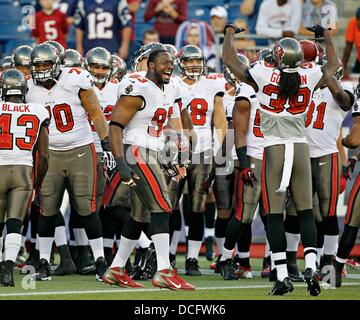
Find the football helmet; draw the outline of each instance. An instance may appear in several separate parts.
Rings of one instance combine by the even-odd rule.
[[[177,56],[178,52],[177,48],[174,45],[170,44],[165,44],[162,46],[164,46],[166,50],[170,53],[170,54],[174,59]]]
[[[303,54],[299,42],[292,38],[286,37],[276,42],[272,51],[272,57],[274,61],[275,66],[280,69],[295,69],[300,66],[303,60]]]
[[[159,153],[159,157],[158,159],[164,172],[167,176],[171,178],[177,176],[179,172],[176,166],[184,167],[188,167],[190,164],[190,145],[189,141],[185,135],[179,132],[171,130],[165,130],[164,133],[165,141],[163,150]]]
[[[33,48],[27,45],[22,45],[13,50],[13,54],[12,52],[13,67],[17,68],[18,67],[26,67],[30,68],[30,63],[31,55]]]
[[[271,64],[273,64],[272,55],[272,50],[268,48],[266,48],[258,51],[254,56],[251,62],[252,63],[254,63],[261,60],[265,61]]]
[[[4,56],[4,57],[0,59],[0,71],[4,71],[11,68],[12,66],[13,60],[12,62],[12,57],[10,56]]]
[[[31,53],[30,68],[31,75],[35,84],[40,85],[45,84],[51,82],[56,79],[57,79],[60,74],[60,58],[57,52],[54,47],[50,44],[47,43],[43,43],[36,46]],[[39,70],[39,65],[47,64],[52,65],[48,68],[43,70]]]
[[[110,52],[106,49],[102,47],[96,47],[87,52],[84,61],[84,66],[87,71],[91,74],[96,84],[106,84],[110,79],[112,75],[113,69],[113,60]],[[108,69],[106,74],[99,74],[92,71],[92,66],[100,66],[104,67]]]
[[[225,64],[224,66],[224,77],[226,81],[230,84],[235,86],[238,81],[239,83],[239,79],[236,78],[236,77]],[[250,62],[248,58],[245,55],[241,54],[238,53],[237,56],[241,61],[244,64],[248,67],[250,66]]]
[[[138,65],[142,60],[146,58],[147,59],[153,51],[158,50],[166,50],[166,49],[163,44],[162,44],[158,42],[154,42],[143,45],[136,53],[135,53],[132,66],[132,71],[136,72],[140,71],[138,69]]]
[[[79,52],[73,49],[67,49],[66,51],[65,49],[64,63],[63,63],[65,67],[82,67],[83,63],[83,58]]]
[[[314,42],[310,40],[301,40],[299,41],[304,57],[304,62],[316,62],[318,58],[319,54],[319,50],[318,47],[315,42]]]
[[[202,75],[204,75],[206,71],[206,63],[205,58],[202,51],[199,47],[192,45],[186,45],[179,51],[178,56],[177,56],[182,73],[182,75],[196,80]],[[188,66],[186,67],[185,65],[187,61],[191,61],[194,60],[200,61],[200,62],[199,66]]]
[[[127,66],[124,60],[116,55],[112,55],[113,67],[113,72],[112,76],[116,78],[120,81],[122,81],[121,80],[127,72]]]
[[[21,95],[24,100],[25,96],[28,90],[27,81],[23,73],[15,69],[11,69],[4,71],[0,82],[1,90],[1,96],[4,101],[7,96],[17,95]]]
[[[47,43],[55,47],[55,49],[60,58],[60,64],[63,65],[65,57],[65,50],[64,48],[59,42],[51,40],[49,40],[43,43]]]

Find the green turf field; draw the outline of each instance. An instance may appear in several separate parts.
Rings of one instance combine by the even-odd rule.
[[[326,299],[330,300],[353,299],[360,299],[360,271],[356,271],[352,269],[348,268],[348,277],[343,281],[344,285],[339,289],[332,289],[322,290],[321,295],[317,297],[312,297],[308,295],[305,284],[295,284],[295,291],[283,297],[276,297],[268,296],[272,284],[266,279],[261,279],[259,275],[262,261],[259,259],[252,259],[251,262],[255,274],[253,279],[243,279],[236,281],[223,281],[220,275],[214,273],[209,268],[210,263],[202,256],[199,263],[204,274],[200,277],[185,277],[186,280],[196,286],[196,291],[192,292],[176,292],[164,289],[157,289],[152,286],[150,281],[144,282],[145,289],[129,289],[117,287],[111,287],[96,281],[94,276],[80,276],[52,277],[52,281],[35,282],[36,288],[32,289],[22,289],[22,282],[31,283],[22,277],[19,270],[15,270],[15,288],[10,288],[0,287],[0,298],[5,300],[14,299],[18,300],[29,299],[46,300],[44,299],[58,300],[73,299],[82,300],[92,299],[105,300],[115,299],[136,300],[160,300],[164,299],[177,300],[193,299],[200,300],[212,299],[219,300],[223,299],[228,300],[238,299],[255,300],[262,300],[260,299],[273,300]],[[184,257],[180,256],[177,260],[180,275],[184,272]],[[299,260],[299,266],[303,268],[303,260]]]

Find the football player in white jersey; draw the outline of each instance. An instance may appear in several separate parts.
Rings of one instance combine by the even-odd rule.
[[[40,265],[37,279],[46,280],[50,278],[49,261],[54,234],[54,229],[56,222],[56,216],[59,211],[65,188],[69,191],[70,201],[81,217],[81,222],[86,230],[96,263],[96,277],[99,281],[106,269],[101,230],[101,223],[96,213],[96,156],[91,129],[87,119],[87,114],[89,114],[94,123],[100,138],[103,151],[109,151],[110,147],[107,137],[107,123],[93,88],[92,76],[86,71],[78,68],[63,68],[60,72],[60,58],[51,45],[47,44],[40,44],[34,48],[31,57],[31,72],[34,83],[30,87],[26,98],[30,101],[37,101],[45,104],[51,115],[49,130],[49,169],[44,181],[43,188],[42,217],[39,222]],[[69,264],[73,264],[68,251]],[[67,244],[63,246],[68,252]]]
[[[192,148],[192,163],[187,169],[187,177],[189,196],[191,203],[191,211],[188,218],[189,223],[188,240],[188,250],[187,259],[185,264],[186,274],[197,276],[201,275],[198,264],[198,257],[202,242],[204,231],[204,216],[206,197],[206,192],[204,188],[204,183],[210,172],[212,162],[213,150],[212,128],[215,127],[221,145],[227,130],[227,125],[222,98],[224,93],[223,81],[219,80],[218,76],[205,76],[205,63],[203,54],[200,48],[190,45],[183,47],[178,56],[179,65],[182,71],[183,78],[178,82],[183,105],[188,109],[197,137],[197,141],[196,146]],[[178,184],[172,181],[170,184],[171,196],[173,207],[176,209],[178,200],[181,195],[185,181],[182,181]]]
[[[19,70],[11,69],[2,73],[1,90],[2,100],[0,112],[1,130],[0,155],[0,168],[2,179],[0,190],[0,213],[1,221],[6,221],[7,233],[5,241],[5,259],[2,263],[1,286],[14,286],[13,267],[21,245],[21,229],[24,218],[34,195],[39,202],[39,194],[48,166],[48,135],[49,115],[44,105],[25,102],[25,96],[28,89],[25,77]],[[33,182],[33,152],[36,144],[38,158],[35,179]],[[3,240],[1,236],[1,248]]]
[[[233,42],[233,33],[243,31],[232,25],[227,25],[225,29],[225,39],[223,49],[223,61],[237,77],[251,85],[258,93],[261,109],[261,127],[265,143],[262,176],[262,194],[264,209],[268,216],[268,228],[267,233],[272,253],[272,258],[277,270],[277,279],[271,291],[271,295],[280,295],[293,291],[293,286],[288,276],[286,261],[286,241],[283,220],[283,214],[285,207],[286,192],[289,187],[292,193],[299,218],[302,242],[304,246],[305,262],[305,269],[304,278],[308,286],[309,293],[314,296],[320,295],[320,288],[316,273],[316,231],[312,209],[311,171],[310,158],[305,133],[304,119],[314,91],[320,86],[323,79],[321,68],[314,64],[308,64],[301,66],[303,55],[300,45],[297,41],[291,38],[284,38],[275,44],[272,53],[274,60],[274,66],[261,61],[248,68],[236,57],[236,52]],[[324,36],[329,60],[327,65],[329,70],[334,74],[338,66],[338,62],[330,32],[318,26],[314,30],[317,36]],[[239,160],[244,177],[252,182],[254,174],[251,169],[242,163],[246,161],[246,150],[243,150]]]
[[[252,277],[248,250],[239,250],[239,269],[236,270],[233,262],[232,255],[235,245],[240,238],[243,243],[241,247],[249,247],[251,240],[251,223],[260,199],[261,191],[261,185],[252,181],[241,170],[236,170],[235,176],[234,199],[234,216],[231,218],[227,228],[225,242],[222,251],[222,255],[218,267],[222,275],[225,280],[231,280],[239,278],[250,278]],[[263,157],[264,141],[263,135],[260,129],[260,105],[253,88],[242,81],[237,88],[232,115],[235,139],[235,147],[238,158],[235,162],[235,167],[240,168],[250,168],[255,176],[255,182],[261,180],[262,157]],[[240,160],[243,162],[241,150],[246,149],[246,162],[241,164]],[[250,65],[242,56],[238,58],[245,64]]]
[[[144,287],[128,276],[124,268],[126,262],[139,239],[142,230],[150,223],[150,233],[155,247],[157,259],[157,271],[151,283],[156,287],[180,290],[194,290],[194,286],[187,283],[171,268],[169,258],[169,216],[171,208],[165,176],[159,162],[160,151],[164,148],[163,128],[167,125],[169,108],[174,104],[164,90],[164,84],[169,83],[173,67],[173,59],[165,48],[152,51],[147,60],[148,71],[144,77],[128,78],[123,80],[118,94],[119,99],[113,111],[110,124],[110,139],[113,154],[115,158],[122,182],[131,187],[130,198],[132,210],[130,219],[127,220],[124,226],[118,251],[111,266],[104,276],[104,282],[125,287]],[[177,150],[183,145],[183,139],[178,143]]]

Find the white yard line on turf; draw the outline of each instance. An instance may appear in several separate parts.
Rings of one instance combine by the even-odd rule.
[[[53,295],[59,295],[88,294],[111,293],[119,293],[140,292],[138,293],[147,292],[160,292],[161,289],[113,289],[109,288],[108,290],[95,290],[73,291],[62,291],[40,292],[29,292],[7,293],[1,293],[0,297],[25,296],[32,296]],[[268,285],[260,285],[238,286],[230,286],[208,287],[199,287],[194,291],[211,290],[236,289],[265,289],[271,287],[271,283]],[[343,286],[360,286],[360,282],[358,283],[344,283]],[[305,284],[294,284],[295,287],[305,287]]]

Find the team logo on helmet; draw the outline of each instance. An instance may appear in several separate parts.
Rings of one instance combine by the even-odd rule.
[[[284,50],[280,44],[278,43],[277,42],[274,48],[274,52],[278,57],[280,61],[281,61],[284,55]]]

